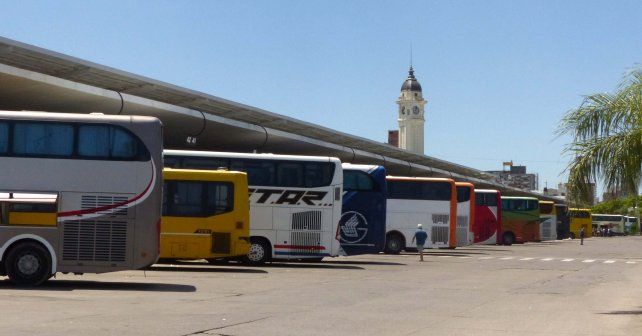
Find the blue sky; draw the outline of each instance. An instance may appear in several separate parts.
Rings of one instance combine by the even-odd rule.
[[[499,170],[503,161],[511,160],[540,175],[540,189],[566,180],[563,171],[569,159],[561,154],[568,137],[555,138],[554,131],[563,114],[581,103],[583,95],[614,90],[625,73],[642,62],[642,1],[237,1],[150,1],[128,2],[107,1],[1,2],[3,17],[0,30],[2,36],[272,111],[385,143],[388,129],[397,129],[395,101],[408,70],[410,44],[413,48],[413,63],[428,102],[426,110],[426,154],[483,170]]]

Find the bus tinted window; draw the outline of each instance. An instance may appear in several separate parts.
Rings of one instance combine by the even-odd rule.
[[[470,200],[470,188],[466,187],[457,187],[457,202],[465,202]]]
[[[538,205],[539,205],[537,200],[517,199],[502,199],[502,209],[509,211],[532,211],[538,209]]]
[[[497,206],[497,194],[486,194],[484,195],[485,199],[485,205],[488,206]]]
[[[330,185],[334,174],[334,164],[328,162],[326,163],[305,163],[305,187],[318,187]]]
[[[174,181],[166,181],[164,185],[163,212],[163,216],[192,217],[206,217],[233,211],[233,184],[221,182]]]
[[[112,131],[111,144],[111,157],[116,158],[125,159],[129,159],[133,158],[137,155],[138,149],[138,144],[135,138],[128,133],[121,129],[115,128]]]
[[[495,194],[481,193],[475,193],[475,199],[476,205],[489,206],[497,206],[497,195]]]
[[[554,204],[548,203],[541,203],[539,204],[540,208],[540,213],[545,214],[550,214],[553,212]]]
[[[434,200],[450,200],[451,196],[451,184],[447,182],[433,182],[411,181],[400,181],[390,180],[388,183],[389,198],[398,199]]]
[[[110,147],[109,134],[109,126],[95,126],[80,126],[78,130],[78,153],[80,156],[93,157],[107,157],[110,155],[109,151]]]
[[[191,157],[187,157],[183,159],[183,163],[182,167],[189,169],[206,169],[215,170],[221,168],[228,169],[229,165],[229,160],[218,158]]]
[[[233,210],[233,203],[234,191],[233,184],[229,183],[223,183],[207,182],[207,200],[205,212],[208,216],[222,214]]]
[[[230,164],[230,169],[237,171],[246,172],[248,177],[248,185],[269,186],[276,186],[276,170],[274,162],[255,160],[240,160],[232,160]]]
[[[10,211],[15,212],[25,212],[46,213],[53,213],[57,211],[57,207],[55,203],[14,203],[10,205]]]
[[[0,153],[7,153],[8,149],[9,131],[9,126],[8,124],[4,122],[0,122]]]
[[[277,185],[287,187],[303,187],[303,165],[299,163],[293,162],[281,162],[278,164],[277,175]]]
[[[13,153],[20,155],[34,156],[70,156],[73,154],[74,134],[73,126],[65,124],[45,123],[27,123],[19,122],[14,124],[13,143]]]
[[[593,221],[620,221],[622,220],[622,216],[616,215],[593,215],[592,218]],[[588,217],[583,217],[586,218]]]
[[[362,171],[344,170],[343,174],[344,180],[343,186],[345,191],[373,191],[375,188],[375,184],[371,177],[366,173]]]
[[[165,167],[174,168],[179,168],[180,166],[180,159],[176,157],[168,156],[164,156],[163,161],[164,161],[164,165]]]

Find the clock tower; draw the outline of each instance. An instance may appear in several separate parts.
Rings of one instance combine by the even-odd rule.
[[[414,75],[414,70],[411,65],[408,76],[401,88],[401,93],[397,102],[398,106],[399,140],[399,147],[418,154],[424,154],[424,109],[426,102],[423,98],[421,86]]]

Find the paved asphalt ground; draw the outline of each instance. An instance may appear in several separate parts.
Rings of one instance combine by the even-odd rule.
[[[179,265],[154,265],[151,270],[122,272],[97,275],[60,275],[40,288],[27,290],[13,288],[6,280],[0,282],[0,335],[358,335],[640,335],[642,331],[642,237],[589,238],[582,247],[577,240],[556,241],[509,246],[475,246],[453,250],[427,250],[426,262],[420,263],[416,254],[345,257],[326,260],[320,263],[279,263],[257,268],[234,265],[214,266],[202,263],[183,263]]]

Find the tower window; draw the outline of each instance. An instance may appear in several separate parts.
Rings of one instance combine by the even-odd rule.
[[[414,93],[414,96],[417,97],[419,95],[416,93]]]

